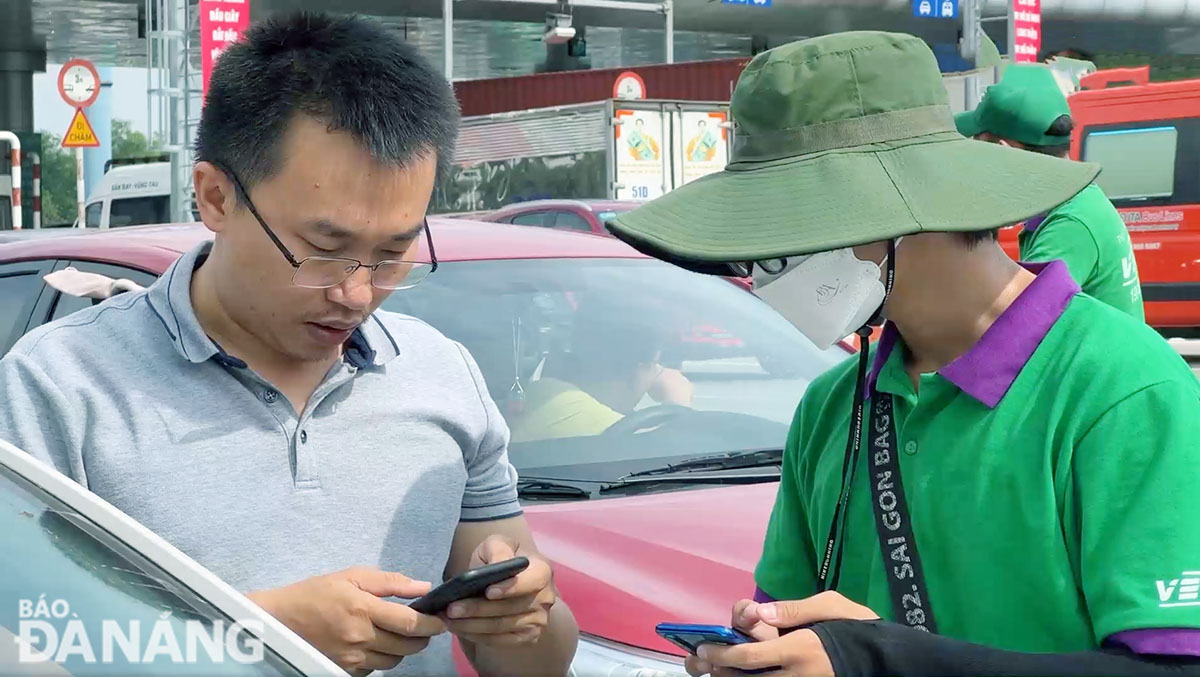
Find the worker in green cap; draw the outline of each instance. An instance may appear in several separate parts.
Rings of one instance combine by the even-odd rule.
[[[758,590],[732,605],[732,625],[757,641],[729,646],[702,645],[685,666],[692,675],[763,671],[771,675],[1200,675],[1200,491],[1200,382],[1165,340],[1144,323],[1082,292],[1063,262],[1017,263],[995,241],[995,230],[1053,210],[1090,186],[1100,167],[968,139],[958,133],[934,54],[919,37],[853,31],[793,43],[757,55],[741,75],[730,103],[735,127],[733,160],[724,171],[708,175],[617,217],[607,225],[617,237],[644,252],[699,273],[754,277],[757,293],[818,346],[830,346],[852,332],[865,337],[885,318],[881,341],[809,383],[780,457],[761,459],[764,465],[780,464],[780,483],[755,575]]]
[[[1137,265],[1128,231],[1120,215],[1098,185],[1092,184],[1076,196],[1046,213],[1026,220],[1019,235],[1020,256],[1023,261],[1041,262],[1062,259],[1083,291],[1143,321],[1145,317]],[[1014,65],[1007,69],[1001,82],[989,88],[977,109],[956,115],[957,128],[964,136],[1067,159],[1073,124],[1068,103],[1050,69],[1040,65]]]

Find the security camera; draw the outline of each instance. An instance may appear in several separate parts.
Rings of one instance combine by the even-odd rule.
[[[576,31],[573,27],[556,27],[547,28],[547,30],[543,36],[543,41],[548,44],[563,44],[568,42],[575,37]]]
[[[568,42],[576,36],[576,30],[571,26],[572,18],[570,14],[556,13],[548,13],[546,19],[545,32],[543,36],[543,41],[548,44],[563,44]]]

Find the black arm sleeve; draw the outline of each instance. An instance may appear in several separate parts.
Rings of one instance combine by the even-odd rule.
[[[1139,655],[1125,650],[1109,649],[1067,654],[1033,654],[1001,650],[924,632],[894,623],[879,621],[843,621],[821,622],[810,627],[823,643],[837,677],[885,675],[895,677],[937,676],[1074,677],[1169,677],[1200,676],[1200,658]]]

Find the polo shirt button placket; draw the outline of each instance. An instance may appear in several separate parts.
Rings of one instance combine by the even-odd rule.
[[[274,404],[278,399],[279,394],[276,390],[272,389],[267,389],[263,394],[264,401],[268,404]]]

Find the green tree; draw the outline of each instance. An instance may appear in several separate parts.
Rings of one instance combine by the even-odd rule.
[[[43,144],[41,176],[42,200],[42,220],[44,225],[60,225],[73,223],[77,215],[75,166],[73,150],[61,148],[61,137],[43,130]],[[112,158],[119,159],[144,157],[160,153],[160,144],[150,142],[143,133],[135,130],[129,121],[115,119],[112,123]]]
[[[117,159],[136,158],[157,154],[161,152],[157,138],[153,144],[144,134],[132,128],[131,123],[125,120],[112,120],[112,158]]]
[[[70,150],[61,148],[61,137],[49,132],[43,131],[43,149],[41,155],[41,183],[42,223],[46,226],[62,225],[72,223],[76,216],[76,182],[74,158]]]

